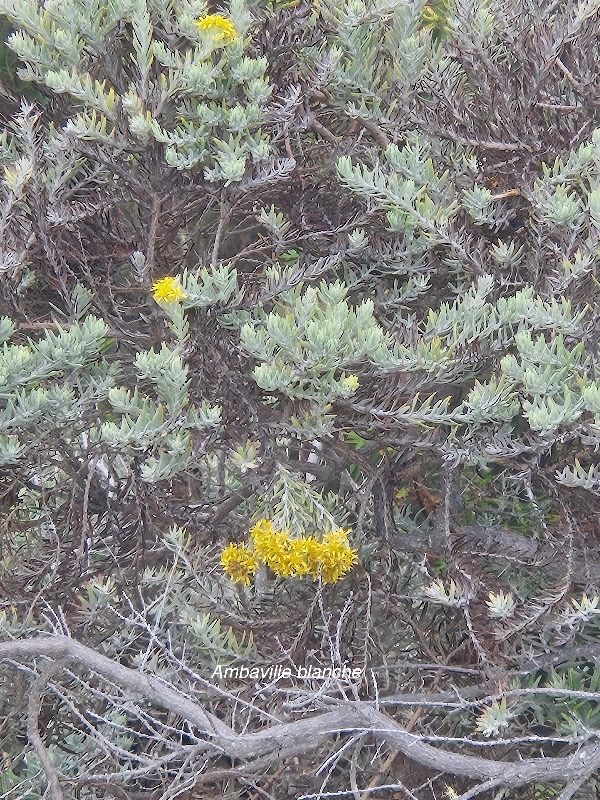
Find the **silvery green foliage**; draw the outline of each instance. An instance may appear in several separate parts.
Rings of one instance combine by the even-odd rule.
[[[53,146],[68,147],[75,140],[95,142],[115,151],[132,147],[133,154],[143,152],[151,141],[162,143],[167,163],[178,170],[201,166],[208,181],[237,182],[245,175],[247,164],[264,161],[270,154],[269,141],[262,135],[263,107],[272,92],[265,75],[267,61],[246,56],[243,42],[250,20],[241,2],[233,2],[230,15],[239,39],[224,47],[198,29],[195,19],[205,11],[204,3],[189,0],[169,5],[141,0],[111,4],[81,4],[73,0],[60,0],[43,7],[33,0],[9,0],[0,4],[0,9],[18,28],[7,43],[25,64],[20,77],[47,87],[54,93],[68,95],[81,110],[68,120],[62,132],[57,131]],[[115,56],[122,48],[131,48],[131,59]],[[179,40],[186,44],[181,49],[174,46]]]
[[[501,732],[509,727],[513,714],[507,707],[507,703],[504,697],[502,701],[493,703],[490,707],[485,708],[477,720],[477,726],[476,730],[484,736],[489,737],[493,736],[497,737],[501,735]]]
[[[473,374],[473,366],[465,358],[465,349],[476,346],[496,359],[500,369],[497,375],[476,380],[461,404],[449,409],[449,397],[435,402],[417,396],[409,405],[396,406],[386,425],[447,425],[454,433],[472,439],[482,425],[499,434],[513,430],[513,448],[521,418],[538,437],[537,446],[542,449],[551,443],[542,438],[574,424],[585,411],[594,412],[594,399],[599,392],[590,370],[592,362],[584,356],[583,342],[566,347],[565,342],[581,336],[585,310],[573,314],[569,300],[544,302],[530,287],[493,301],[494,279],[489,275],[481,277],[465,295],[428,313],[411,345],[396,343],[373,318],[372,304],[366,301],[353,312],[345,300],[347,289],[342,284],[321,284],[319,288],[289,293],[279,298],[279,309],[245,324],[240,331],[242,344],[261,364],[254,369],[254,378],[265,391],[280,393],[292,399],[308,399],[314,414],[320,406],[324,414],[333,400],[355,396],[366,362],[381,373],[412,372],[419,376],[419,390],[434,389],[441,382],[467,385]],[[359,377],[349,378],[343,370],[354,369]],[[589,436],[599,423],[590,419]]]
[[[586,470],[576,458],[573,466],[566,466],[563,470],[558,472],[556,476],[556,481],[565,486],[574,487],[580,487],[596,493],[600,488],[600,469],[598,465],[593,464]]]
[[[383,122],[395,121],[399,95],[409,98],[414,86],[423,77],[435,55],[430,37],[420,35],[421,18],[424,2],[408,3],[392,2],[380,4],[376,7],[361,0],[351,0],[327,7],[336,32],[327,43],[320,65],[325,84],[335,100],[350,117]]]
[[[338,506],[337,499],[333,493],[323,497],[322,493],[312,488],[309,483],[294,476],[292,472],[284,468],[279,468],[276,477],[261,495],[257,503],[256,516],[271,519],[278,529],[289,531],[296,536],[303,536],[308,531],[328,531],[337,529],[343,521],[341,511]],[[297,422],[294,427],[300,428]]]
[[[363,165],[353,165],[350,158],[344,157],[338,161],[338,171],[343,184],[364,196],[370,198],[385,211],[389,230],[406,236],[413,241],[417,252],[419,248],[427,249],[446,240],[444,230],[459,208],[455,200],[456,188],[450,183],[447,171],[440,175],[436,173],[429,153],[430,145],[416,137],[413,141],[401,148],[394,144],[389,145],[385,152],[385,166],[378,163],[371,169]]]
[[[441,580],[437,580],[424,589],[423,593],[429,602],[436,603],[451,607],[458,607],[465,601],[461,596],[460,590],[458,590],[456,583],[452,580],[448,588],[446,588]]]
[[[185,270],[182,276],[182,287],[186,295],[182,302],[182,308],[204,308],[215,305],[223,305],[239,303],[244,295],[239,286],[239,279],[236,270],[222,265],[211,269],[203,267],[196,271]]]
[[[330,104],[350,118],[375,123],[383,134],[419,130],[469,148],[474,147],[487,154],[534,153],[550,136],[547,121],[556,120],[552,134],[565,148],[575,130],[574,121],[566,116],[557,120],[552,108],[572,104],[591,112],[593,99],[580,92],[582,86],[572,74],[568,78],[564,63],[556,72],[542,69],[548,58],[573,41],[581,54],[593,40],[598,2],[564,3],[555,7],[528,3],[508,4],[494,0],[463,0],[453,3],[430,3],[436,9],[445,4],[449,33],[441,46],[422,23],[425,0],[412,3],[394,2],[372,4],[359,0],[347,0],[341,3],[325,4],[324,13],[331,31],[323,47],[309,52],[320,87],[330,95]],[[530,75],[537,76],[532,86]]]
[[[46,101],[47,121],[40,109],[25,104],[0,137],[0,161],[5,168],[0,187],[3,212],[0,222],[0,276],[15,286],[22,297],[47,270],[66,303],[73,280],[73,260],[81,262],[74,272],[90,286],[105,276],[106,262],[117,261],[117,273],[129,258],[137,281],[147,290],[149,276],[176,260],[177,268],[193,245],[194,227],[186,224],[198,210],[211,225],[215,218],[215,196],[234,184],[238,195],[286,179],[295,162],[287,156],[278,160],[269,141],[267,114],[272,89],[266,76],[266,57],[247,52],[248,32],[252,21],[242,2],[234,2],[227,14],[238,35],[226,45],[198,28],[196,20],[207,13],[204,3],[186,1],[176,4],[124,2],[105,7],[69,1],[46,4],[9,1],[0,8],[16,29],[7,42],[23,63],[21,78],[37,85]],[[99,239],[81,254],[81,238],[94,229]],[[214,249],[205,262],[218,263],[218,248]],[[111,221],[101,215],[111,207]]]
[[[553,241],[554,259],[559,265],[551,287],[540,292],[529,286],[507,293],[491,273],[481,275],[453,303],[443,302],[436,308],[431,308],[412,336],[412,345],[398,344],[382,368],[422,371],[419,387],[435,386],[435,380],[465,384],[474,374],[472,361],[466,354],[476,348],[480,357],[485,352],[498,367],[490,377],[476,369],[477,379],[460,404],[436,422],[451,426],[461,436],[474,443],[486,425],[485,438],[492,437],[480,451],[454,452],[459,459],[498,457],[502,452],[502,437],[511,437],[505,455],[519,447],[519,438],[524,452],[531,449],[546,453],[560,432],[588,443],[597,442],[598,419],[596,364],[593,354],[586,352],[583,339],[590,323],[589,309],[581,305],[576,310],[561,290],[593,265],[598,239],[594,214],[600,171],[599,131],[594,131],[590,139],[549,166],[542,164],[542,175],[536,180],[531,197],[531,226],[544,232],[544,242]],[[400,231],[425,252],[443,247],[449,254],[459,252],[461,245],[449,229],[459,207],[437,199],[448,184],[447,172],[438,177],[425,152],[408,143],[402,150],[390,145],[385,152],[385,161],[369,168],[343,157],[337,165],[341,180],[354,192],[383,208],[390,231]],[[476,224],[492,224],[484,213],[492,198],[488,191],[473,190],[463,195],[462,206]],[[489,260],[503,267],[517,268],[523,257],[523,247],[514,242],[490,244]],[[571,486],[595,486],[591,476],[567,469],[559,480]],[[565,225],[578,234],[576,251],[574,234],[562,261],[556,257],[566,242]],[[470,256],[470,264],[482,271],[486,262],[478,252],[476,261]],[[400,332],[410,325],[398,315],[394,321]],[[576,267],[565,255],[575,251]],[[449,196],[457,195],[456,186]]]
[[[497,593],[489,592],[489,598],[486,603],[490,617],[503,620],[513,616],[515,609],[515,603],[514,598],[511,592],[505,593],[503,592]]]
[[[276,311],[260,315],[256,323],[246,323],[241,329],[241,343],[253,357],[262,362],[254,371],[254,377],[259,386],[266,391],[280,391],[293,398],[305,399],[326,404],[339,397],[349,397],[355,390],[346,375],[335,376],[336,371],[348,368],[366,359],[377,359],[386,349],[384,333],[373,317],[373,302],[368,299],[355,309],[351,309],[346,299],[347,288],[339,282],[332,284],[321,282],[317,288],[310,287],[304,291],[297,289],[291,290],[278,298]]]
[[[159,402],[135,388],[133,392],[125,387],[114,387],[108,391],[108,401],[119,416],[118,420],[104,422],[96,429],[91,431],[92,440],[107,444],[114,450],[124,450],[123,461],[129,465],[137,453],[146,453],[150,450],[157,453],[146,458],[139,468],[143,480],[153,482],[167,479],[188,468],[192,457],[193,432],[218,426],[220,419],[220,408],[203,403],[198,407],[190,406],[188,370],[178,353],[163,345],[160,350],[138,353],[134,362],[139,382],[147,381],[154,386]]]
[[[189,401],[187,369],[180,354],[165,344],[157,351],[153,349],[136,354],[135,365],[138,380],[148,382],[154,389],[150,394],[118,385],[123,373],[123,364],[109,357],[111,344],[106,324],[95,316],[88,316],[81,322],[47,331],[41,338],[18,345],[5,341],[0,354],[0,458],[3,465],[21,466],[32,458],[33,450],[50,453],[58,437],[74,445],[85,456],[87,437],[92,452],[113,461],[115,454],[122,450],[123,456],[117,460],[120,477],[130,475],[133,459],[143,457],[139,468],[142,479],[151,482],[165,479],[186,468],[192,453],[192,434],[219,426],[219,408],[204,402],[197,406]],[[12,334],[10,321],[3,317],[1,325],[4,338],[9,340]],[[54,459],[56,474],[61,472],[60,459]]]

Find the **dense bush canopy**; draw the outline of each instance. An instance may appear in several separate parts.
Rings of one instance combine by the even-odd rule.
[[[600,782],[599,703],[600,362],[598,357],[600,220],[600,0],[382,0],[247,1],[216,8],[195,0],[0,0],[6,42],[0,64],[0,160],[0,704],[1,796],[8,798],[303,798],[589,798]]]

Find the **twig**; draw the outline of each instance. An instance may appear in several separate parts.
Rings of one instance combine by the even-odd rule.
[[[591,772],[586,772],[581,776],[572,780],[565,787],[558,798],[558,800],[570,800],[580,787],[584,785],[588,781],[591,776]]]
[[[464,137],[450,130],[428,124],[424,119],[421,123],[429,132],[444,139],[448,139],[464,145],[500,152],[523,152],[532,153],[533,151],[529,145],[522,143],[503,142],[494,140],[479,140],[475,138],[468,137]]]
[[[405,786],[398,781],[397,783],[368,788],[359,789],[360,794],[365,796],[382,791],[403,791],[410,800],[417,800],[414,794]],[[348,797],[353,795],[353,791],[349,790],[348,791],[326,792],[319,792],[319,794],[302,795],[297,800],[321,800],[325,798],[339,798]]]
[[[380,126],[373,122],[358,116],[357,122],[370,133],[380,146],[386,149],[390,142],[388,136]]]
[[[477,786],[473,787],[462,794],[456,800],[470,800],[480,794],[503,785],[502,779],[492,779],[483,783],[482,783]]]
[[[583,93],[585,90],[581,83],[576,79],[560,58],[556,58],[555,63],[563,73],[567,79],[574,87],[578,92]]]
[[[314,115],[311,115],[308,128],[330,143],[337,146],[339,143],[338,137],[334,134],[314,117]]]
[[[216,267],[218,263],[221,241],[225,233],[228,222],[229,222],[231,210],[227,208],[224,200],[221,200],[219,221],[213,245],[211,257],[211,266]]]
[[[146,257],[146,262],[148,271],[151,276],[154,274],[155,256],[155,248],[158,230],[161,206],[161,197],[155,192],[152,199],[152,206],[149,230],[148,245]]]
[[[52,661],[40,672],[31,685],[27,708],[27,733],[30,744],[34,749],[44,772],[48,786],[48,790],[51,800],[64,800],[64,795],[61,788],[59,775],[51,759],[40,734],[39,727],[39,717],[41,709],[43,695],[51,678],[66,667],[71,658],[63,657],[56,661]]]

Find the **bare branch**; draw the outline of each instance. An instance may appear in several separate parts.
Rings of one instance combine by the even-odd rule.
[[[61,659],[69,658],[118,684],[124,689],[138,693],[154,704],[177,714],[200,728],[218,750],[230,758],[249,760],[276,754],[278,760],[310,751],[329,738],[342,732],[370,734],[378,741],[387,743],[412,760],[423,766],[476,780],[489,781],[490,785],[523,786],[538,781],[553,781],[568,782],[587,772],[600,768],[600,743],[592,744],[567,757],[506,761],[492,761],[484,758],[450,752],[425,743],[421,736],[413,734],[366,702],[350,701],[333,710],[295,721],[276,724],[251,733],[239,734],[212,714],[157,678],[126,667],[67,637],[58,635],[0,643],[0,660],[21,659],[44,656]],[[31,708],[31,715],[36,713],[35,699]],[[56,669],[64,667],[61,663],[51,665]],[[37,692],[43,683],[40,676]],[[44,673],[44,686],[49,678]]]
[[[51,800],[65,800],[60,784],[59,775],[42,740],[39,729],[39,719],[44,692],[51,678],[66,667],[71,659],[67,656],[50,662],[35,679],[31,686],[27,707],[27,731],[29,742],[34,749],[42,767],[48,784],[48,789]]]

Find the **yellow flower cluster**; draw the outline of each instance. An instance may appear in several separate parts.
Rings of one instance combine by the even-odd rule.
[[[187,296],[182,288],[179,284],[176,278],[170,277],[165,277],[155,282],[152,287],[153,298],[158,302],[163,301],[170,303],[185,299]]]
[[[257,559],[247,546],[230,543],[223,551],[221,557],[221,565],[234,582],[238,582],[246,585],[250,585],[250,576],[255,574],[258,567]]]
[[[341,529],[325,534],[319,542],[314,536],[293,538],[286,532],[276,530],[270,520],[262,519],[251,529],[252,551],[245,545],[228,544],[221,557],[221,564],[232,580],[249,585],[251,575],[255,572],[259,562],[268,566],[279,577],[311,576],[315,580],[320,576],[324,583],[336,583],[358,562],[357,553],[350,547],[347,537],[348,531]]]
[[[220,15],[208,15],[195,22],[200,30],[210,35],[214,43],[224,45],[228,45],[236,41],[238,35],[232,23],[226,18]]]

